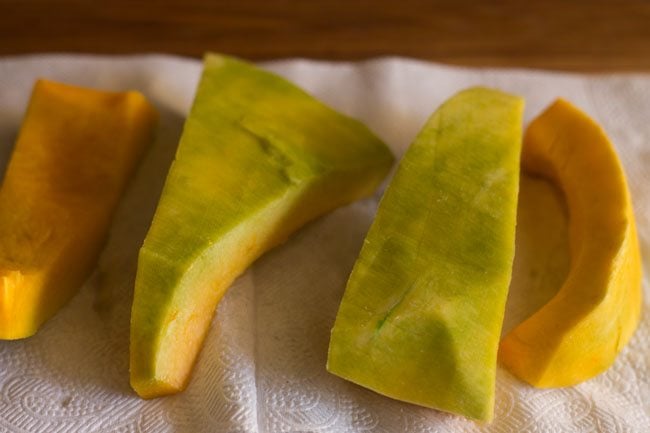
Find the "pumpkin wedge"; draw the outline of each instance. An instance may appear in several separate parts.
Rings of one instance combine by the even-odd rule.
[[[523,102],[521,98],[490,89],[472,88],[458,94],[447,101],[433,114],[408,150],[381,201],[378,211],[348,282],[331,335],[327,368],[333,374],[393,398],[485,421],[492,419],[494,405],[497,353],[513,260],[519,174]]]
[[[530,124],[525,135],[522,159],[524,170],[544,176],[556,183],[564,193],[569,213],[569,233],[571,264],[568,276],[557,294],[544,306],[510,332],[502,341],[499,355],[501,363],[514,374],[528,383],[541,388],[570,386],[591,378],[607,369],[631,337],[639,321],[641,302],[641,275],[640,254],[632,206],[624,172],[613,147],[602,128],[585,114],[564,100],[558,100]]]
[[[87,279],[97,260],[108,233],[112,215],[129,179],[152,136],[157,114],[141,94],[134,92],[116,93],[93,90],[40,80],[36,84],[0,190],[0,339],[19,339],[33,335],[42,323],[55,314]]]
[[[224,56],[206,55],[201,80],[151,226],[139,255],[131,322],[130,374],[132,387],[143,399],[179,392],[185,387],[220,298],[236,277],[264,252],[287,239],[290,234],[308,221],[330,210],[372,193],[391,168],[393,157],[388,148],[361,123],[335,112],[285,80],[245,62]]]

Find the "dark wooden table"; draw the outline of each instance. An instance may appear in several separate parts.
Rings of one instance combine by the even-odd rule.
[[[457,0],[435,1],[395,0],[251,0],[229,1],[192,0],[176,1],[0,0],[0,55],[49,52],[132,53],[160,52],[199,57],[207,50],[230,53],[254,60],[294,57],[329,59],[359,59],[388,55],[400,55],[456,64],[490,66],[516,66],[589,71],[650,71],[650,0],[589,0],[509,1]]]

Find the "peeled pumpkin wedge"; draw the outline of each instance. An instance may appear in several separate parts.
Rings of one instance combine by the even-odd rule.
[[[497,352],[512,269],[519,176],[523,103],[521,98],[492,89],[470,88],[450,98],[429,119],[408,150],[381,201],[377,213],[347,284],[331,335],[327,368],[333,374],[392,398],[485,421],[492,419],[495,394]]]
[[[108,233],[112,215],[132,173],[151,139],[157,118],[156,112],[141,94],[134,92],[116,93],[99,91],[42,80],[36,84],[0,190],[0,339],[19,339],[33,335],[44,322],[58,311],[86,280],[94,267]]]
[[[522,158],[523,169],[551,179],[564,193],[568,208],[571,264],[567,278],[557,294],[544,306],[510,332],[502,341],[499,354],[500,362],[516,376],[532,385],[542,388],[570,386],[586,380],[606,370],[630,339],[638,324],[641,306],[641,269],[640,254],[632,206],[624,172],[613,147],[602,128],[569,102],[559,99],[530,124],[525,135]]]
[[[152,398],[181,391],[186,385],[219,301],[234,279],[264,252],[286,240],[289,235],[310,220],[335,208],[372,193],[391,168],[393,157],[387,147],[361,123],[335,112],[284,79],[237,59],[218,55],[206,55],[201,80],[151,226],[139,255],[131,322],[130,372],[132,388],[143,398]]]

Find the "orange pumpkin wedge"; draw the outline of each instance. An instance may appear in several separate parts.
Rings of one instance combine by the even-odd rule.
[[[558,100],[530,124],[524,138],[522,165],[526,171],[541,175],[556,183],[564,193],[568,208],[571,264],[568,276],[559,291],[549,302],[509,333],[501,342],[499,357],[502,364],[516,376],[532,385],[542,388],[571,386],[591,378],[607,369],[631,337],[639,321],[641,302],[641,270],[639,246],[631,201],[624,172],[614,148],[602,128],[584,113],[564,100]]]
[[[113,93],[82,88],[41,80],[36,84],[0,190],[0,339],[18,339],[33,335],[43,322],[55,314],[87,279],[96,263],[108,233],[113,212],[128,181],[152,136],[157,114],[143,96],[136,92]]]

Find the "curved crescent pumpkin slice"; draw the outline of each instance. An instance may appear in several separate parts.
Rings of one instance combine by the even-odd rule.
[[[524,169],[551,179],[563,190],[569,209],[571,267],[566,280],[554,298],[508,334],[501,343],[499,356],[502,363],[519,378],[537,387],[557,387],[573,385],[595,376],[608,368],[631,337],[638,323],[641,303],[641,272],[639,248],[632,207],[624,172],[612,145],[599,125],[568,102],[559,99],[531,123],[525,135],[522,162]]]
[[[18,339],[30,336],[72,296],[92,271],[110,228],[111,218],[128,181],[152,136],[157,116],[155,111],[142,95],[136,92],[112,93],[41,80],[36,85],[0,190],[0,339]]]

